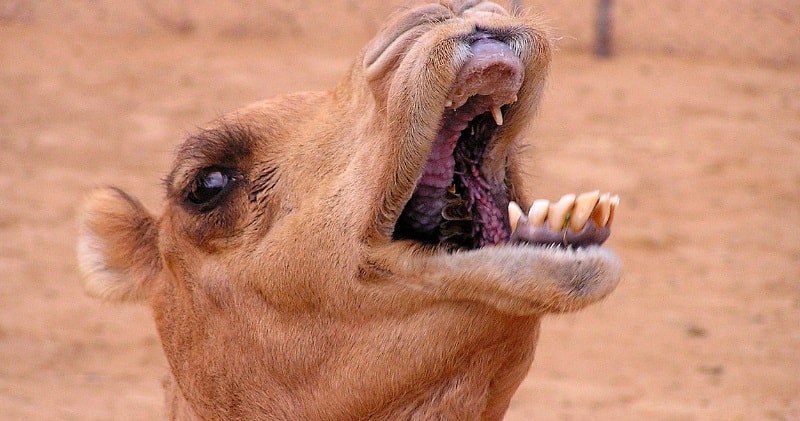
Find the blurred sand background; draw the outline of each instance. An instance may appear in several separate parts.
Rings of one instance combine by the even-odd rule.
[[[623,202],[610,243],[624,262],[625,278],[615,293],[602,303],[579,313],[546,318],[533,369],[513,399],[508,420],[612,420],[800,419],[800,6],[796,0],[615,1],[614,57],[600,61],[591,55],[594,1],[525,1],[524,7],[547,17],[560,40],[541,114],[529,132],[531,172],[537,177],[538,196],[554,199],[565,193],[598,189],[620,193]],[[124,188],[157,212],[162,193],[161,184],[177,144],[198,125],[255,100],[291,91],[323,89],[333,85],[398,1],[164,0],[0,1],[0,419],[157,420],[162,410],[161,378],[167,368],[148,310],[143,306],[102,304],[83,295],[74,257],[75,219],[81,197],[93,186],[111,184]]]

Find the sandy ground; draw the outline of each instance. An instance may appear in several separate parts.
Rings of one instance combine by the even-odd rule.
[[[800,419],[800,113],[800,67],[625,54],[605,62],[574,52],[558,52],[541,114],[529,135],[531,175],[537,179],[539,196],[555,199],[564,193],[598,189],[619,192],[623,202],[610,243],[625,265],[625,279],[610,299],[580,313],[550,317],[545,322],[534,367],[514,398],[507,418],[511,420],[652,419]],[[160,380],[167,367],[147,308],[102,304],[83,295],[74,259],[75,221],[80,199],[93,185],[113,184],[124,188],[156,211],[162,192],[160,180],[167,170],[173,149],[189,131],[212,118],[260,98],[291,91],[326,88],[340,77],[364,38],[325,47],[257,36],[212,35],[200,33],[102,36],[69,34],[39,26],[8,24],[0,27],[0,419],[140,420],[157,418],[163,409]]]

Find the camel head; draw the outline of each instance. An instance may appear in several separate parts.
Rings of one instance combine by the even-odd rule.
[[[542,314],[578,310],[609,295],[621,276],[616,256],[600,244],[607,238],[618,199],[598,192],[566,196],[552,203],[529,197],[526,163],[519,158],[520,136],[536,112],[551,58],[551,39],[536,19],[511,14],[493,2],[444,0],[407,7],[396,13],[358,56],[344,79],[329,91],[300,93],[265,100],[222,117],[188,137],[178,149],[167,181],[162,214],[154,215],[118,188],[99,188],[88,197],[82,213],[78,253],[88,292],[106,300],[146,302],[150,305],[169,365],[168,414],[173,417],[315,419],[346,418],[500,418],[531,363]]]

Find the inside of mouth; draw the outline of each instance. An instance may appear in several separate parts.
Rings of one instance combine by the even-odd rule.
[[[407,239],[452,248],[472,249],[508,241],[510,232],[507,214],[503,211],[509,206],[505,186],[490,182],[481,171],[484,155],[499,127],[491,114],[492,98],[476,94],[458,109],[445,109],[438,134],[432,145],[432,150],[413,193],[396,223],[393,235],[394,239]]]

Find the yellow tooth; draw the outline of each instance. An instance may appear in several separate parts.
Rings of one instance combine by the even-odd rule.
[[[514,233],[516,231],[518,223],[520,219],[524,214],[524,213],[518,204],[514,201],[510,201],[508,205],[509,220],[511,228],[511,233]]]
[[[538,199],[533,202],[529,211],[528,216],[530,222],[533,227],[539,227],[543,225],[547,216],[550,204],[549,200],[542,199]]]
[[[609,217],[610,211],[610,193],[603,193],[600,197],[597,205],[592,212],[591,218],[595,223],[600,228],[604,227],[607,223]]]
[[[609,215],[606,226],[610,227],[612,223],[614,218],[615,212],[620,203],[620,199],[618,195],[614,195],[616,196],[612,196],[609,200],[610,206]]]
[[[498,126],[502,126],[504,121],[501,108],[497,105],[493,105],[491,108],[491,113],[495,121]]]
[[[575,232],[578,232],[583,229],[593,210],[598,203],[600,195],[600,191],[593,191],[595,192],[583,193],[576,197],[575,206],[569,220],[570,229]]]
[[[574,206],[576,197],[574,194],[569,194],[564,196],[556,203],[550,206],[548,218],[551,230],[556,231],[562,230],[565,226],[567,219],[571,212]]]

